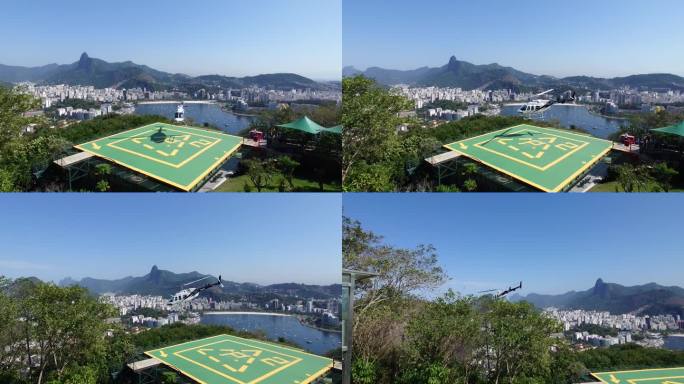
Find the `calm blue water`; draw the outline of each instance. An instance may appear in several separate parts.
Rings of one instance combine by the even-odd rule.
[[[584,106],[556,105],[552,105],[549,109],[544,112],[543,116],[531,116],[534,120],[547,121],[559,121],[562,127],[569,128],[573,125],[586,131],[594,136],[602,138],[606,138],[611,134],[615,132],[623,125],[629,124],[626,120],[618,119],[611,119],[590,113],[588,109]],[[518,110],[521,105],[507,105],[502,108],[501,115],[508,116],[519,116]]]
[[[301,347],[315,354],[321,355],[333,349],[340,347],[341,343],[341,333],[325,332],[301,325],[296,318],[288,316],[279,316],[236,314],[221,314],[219,315],[204,315],[201,320],[201,324],[224,325],[229,326],[237,330],[252,332],[258,330],[263,331],[269,339],[276,340],[280,337],[297,344]]]
[[[666,337],[664,341],[664,347],[665,349],[674,350],[680,350],[684,351],[684,337]]]
[[[222,111],[219,105],[211,104],[185,104],[185,116],[192,119],[195,125],[202,125],[206,122],[229,133],[234,134],[246,128],[248,128],[253,118],[249,117],[239,116]],[[173,120],[177,108],[177,104],[143,104],[135,106],[135,114],[142,115],[160,115]]]

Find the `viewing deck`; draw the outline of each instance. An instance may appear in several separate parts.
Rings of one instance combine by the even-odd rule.
[[[618,142],[614,142],[613,145],[612,150],[618,151],[626,153],[639,153],[640,147],[638,144],[634,144],[630,146],[628,146]]]
[[[146,370],[150,368],[156,367],[162,364],[162,361],[159,360],[155,358],[150,358],[148,359],[147,359],[132,363],[129,363],[128,366],[133,372],[138,373],[142,371]]]
[[[87,152],[81,152],[59,159],[55,160],[54,163],[63,168],[65,168],[81,162],[93,158],[94,154]]]
[[[434,166],[439,164],[453,160],[462,156],[461,154],[453,151],[449,151],[441,154],[430,157],[425,159],[425,161]]]

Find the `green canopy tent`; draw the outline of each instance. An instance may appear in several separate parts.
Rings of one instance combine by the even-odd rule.
[[[659,128],[652,129],[651,131],[669,134],[684,137],[684,121],[678,124],[670,126]]]
[[[334,134],[341,134],[343,129],[342,125],[338,125],[330,128],[326,128],[325,131],[326,132]]]
[[[674,125],[659,128],[651,129],[652,132],[660,133],[673,136],[677,136],[677,146],[676,151],[680,153],[680,155],[684,155],[684,153],[682,150],[682,138],[684,138],[684,121]]]
[[[303,117],[290,123],[277,125],[277,127],[298,130],[306,133],[313,134],[317,134],[328,129],[318,124],[306,116]]]

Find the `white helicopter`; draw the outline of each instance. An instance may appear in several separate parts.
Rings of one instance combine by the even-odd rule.
[[[183,288],[178,292],[172,296],[172,297],[167,303],[167,307],[169,307],[192,300],[193,299],[197,298],[202,291],[209,289],[215,286],[219,286],[223,288],[222,280],[220,274],[216,283],[207,284],[201,287],[191,288]],[[211,277],[207,276],[202,278],[182,285],[182,287],[188,286]]]
[[[519,285],[514,287],[510,287],[506,289],[502,290],[497,289],[493,289],[477,292],[480,293],[485,293],[496,292],[495,294],[491,294],[496,298],[500,298],[505,296],[517,290],[522,289],[522,281],[520,281]]]
[[[180,123],[184,122],[184,116],[185,112],[184,107],[184,103],[182,103],[177,106],[177,110],[174,115],[174,121]]]
[[[522,114],[526,114],[539,113],[548,108],[556,102],[554,100],[540,99],[533,99],[522,105],[518,111],[518,112]],[[544,95],[554,91],[554,88],[535,95],[531,97],[536,98]]]

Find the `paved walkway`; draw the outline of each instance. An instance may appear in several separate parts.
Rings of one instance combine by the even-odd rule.
[[[227,171],[221,168],[213,177],[198,190],[198,192],[209,192],[213,191],[229,179],[229,177],[233,175],[233,171]]]
[[[608,169],[609,165],[600,161],[591,171],[570,190],[570,192],[583,193],[588,191],[596,185],[600,183],[607,177]]]

